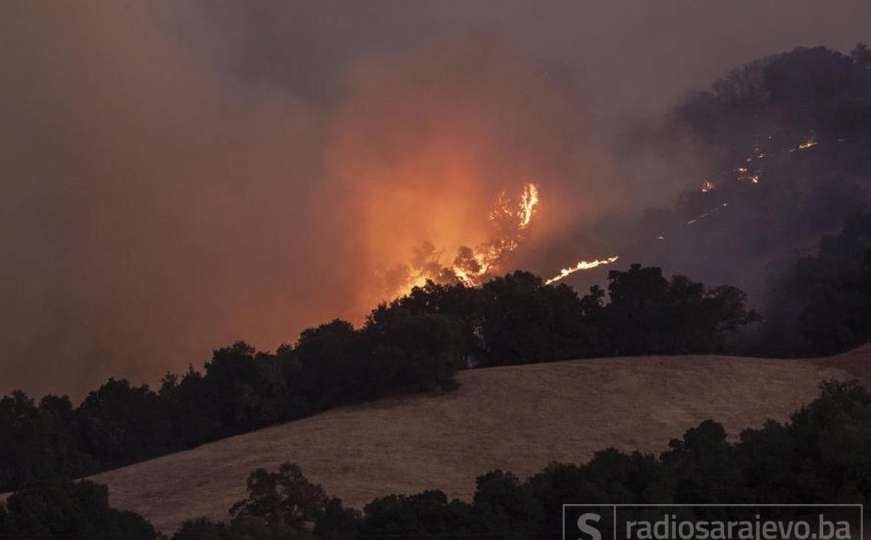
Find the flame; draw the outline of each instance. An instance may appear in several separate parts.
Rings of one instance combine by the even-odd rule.
[[[589,261],[580,261],[573,267],[562,268],[557,275],[545,281],[545,285],[548,285],[558,281],[576,272],[595,268],[599,266],[610,264],[619,260],[619,256],[613,256],[605,259]]]
[[[487,217],[495,229],[494,237],[474,247],[461,246],[451,264],[446,266],[439,260],[442,254],[431,246],[421,261],[414,265],[415,269],[407,277],[392,297],[395,298],[406,294],[416,286],[423,286],[428,279],[440,283],[455,281],[470,287],[478,286],[500,269],[503,262],[510,254],[517,250],[524,238],[524,233],[532,223],[540,202],[540,190],[535,182],[528,182],[523,185],[517,205],[505,192],[500,193]]]
[[[807,150],[817,145],[818,141],[814,135],[811,135],[806,141],[793,148],[789,149],[789,153],[793,153],[797,151],[802,151]]]
[[[510,199],[504,191],[499,194],[493,209],[489,212],[488,219],[492,222],[497,222],[504,219],[509,219],[513,214],[511,207],[511,203]]]
[[[763,171],[761,168],[755,168],[751,171],[750,167],[746,165],[756,160],[766,159],[769,155],[775,156],[786,152],[793,153],[807,150],[816,146],[820,142],[812,132],[805,141],[793,147],[774,151],[768,153],[758,145],[754,147],[752,154],[744,160],[746,164],[738,166],[733,172],[737,174],[735,178],[737,182],[749,182],[753,184],[760,184]],[[687,221],[685,225],[693,225],[697,223],[701,220],[709,217],[720,209],[728,206],[728,202],[723,202],[720,206],[698,215]],[[716,189],[717,185],[711,180],[706,178],[703,182],[699,189],[703,193],[708,193]],[[774,140],[774,136],[770,135],[766,138],[770,141]],[[661,236],[657,239],[664,239]],[[838,139],[839,142],[844,139]]]
[[[818,143],[813,136],[810,139],[803,143],[799,144],[798,149],[801,150],[805,150],[817,145]]]
[[[438,262],[442,252],[429,245],[426,260],[418,263],[416,273],[410,276],[393,297],[398,297],[408,293],[415,286],[422,286],[429,280],[436,282],[459,282],[470,287],[479,286],[501,268],[502,264],[509,255],[519,248],[524,238],[524,233],[531,225],[538,209],[541,199],[539,187],[535,182],[529,182],[523,185],[517,205],[513,205],[510,197],[504,192],[500,193],[487,217],[496,227],[497,233],[495,237],[473,248],[461,247],[452,263],[447,267]],[[618,261],[618,255],[604,259],[589,261],[579,261],[575,266],[561,269],[559,274],[547,280],[544,284],[549,285],[579,271],[587,270]]]
[[[537,185],[533,183],[529,183],[524,186],[521,196],[520,205],[518,211],[519,222],[518,226],[520,230],[526,229],[530,223],[535,212],[539,201],[539,191]]]
[[[472,251],[468,248],[460,250],[452,266],[448,268],[446,273],[453,276],[459,281],[468,286],[478,286],[497,270],[502,260],[518,248],[523,238],[523,232],[530,226],[540,201],[539,189],[537,183],[529,182],[522,187],[519,203],[512,209],[511,199],[503,192],[498,197],[494,208],[487,217],[496,224],[498,233],[497,237],[481,244]]]

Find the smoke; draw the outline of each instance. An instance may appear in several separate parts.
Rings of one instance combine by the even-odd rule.
[[[823,44],[844,49],[861,39],[871,15],[867,1],[849,0],[834,6],[805,1],[703,3],[687,1],[584,3],[377,0],[370,2],[5,2],[0,9],[0,114],[0,246],[4,252],[0,269],[0,376],[4,389],[81,394],[112,375],[153,382],[166,370],[177,371],[206,360],[211,349],[241,338],[266,349],[294,339],[301,328],[339,316],[358,321],[384,294],[374,286],[376,274],[411,262],[424,243],[447,253],[486,242],[491,232],[487,217],[495,197],[534,180],[542,189],[541,209],[516,262],[546,275],[577,260],[611,255],[584,227],[610,214],[633,212],[669,199],[687,184],[653,156],[621,156],[611,146],[629,121],[660,114],[691,88],[705,86],[728,66],[801,44]]]

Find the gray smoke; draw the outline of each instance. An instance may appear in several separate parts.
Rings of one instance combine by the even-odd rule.
[[[825,45],[844,50],[863,38],[871,18],[871,5],[862,0],[826,4],[807,0],[719,2],[623,0],[609,3],[484,1],[256,2],[12,2],[0,5],[0,113],[0,221],[0,301],[1,391],[20,387],[37,394],[50,391],[79,395],[113,375],[152,383],[163,373],[206,361],[210,350],[241,338],[266,349],[294,339],[302,328],[338,316],[358,320],[379,295],[370,288],[372,272],[407,260],[421,243],[475,245],[486,225],[479,220],[498,193],[533,177],[543,187],[542,213],[518,262],[536,269],[566,265],[579,257],[607,255],[583,227],[613,213],[633,213],[670,199],[688,182],[652,155],[616,167],[611,142],[634,120],[659,116],[691,88],[704,87],[731,65],[799,45]]]

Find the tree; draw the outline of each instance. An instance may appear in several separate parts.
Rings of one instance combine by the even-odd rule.
[[[359,401],[366,398],[368,390],[365,386],[366,366],[363,361],[364,353],[362,339],[350,323],[340,320],[335,320],[327,324],[303,331],[295,348],[296,356],[301,365],[301,370],[295,381],[291,382],[293,388],[303,396],[319,410],[331,407],[338,404]]]
[[[234,540],[234,536],[228,526],[223,523],[214,522],[207,518],[203,517],[185,521],[172,537],[172,540]]]
[[[254,348],[243,342],[237,342],[231,346],[217,350],[213,354],[212,361],[205,364],[207,381],[220,409],[220,424],[226,432],[233,433],[244,432],[275,423],[285,417],[285,405],[287,401],[286,379],[281,370],[281,366],[273,356],[256,352]]]
[[[84,441],[88,452],[103,463],[117,466],[144,459],[167,451],[172,448],[172,429],[163,401],[146,386],[132,387],[127,380],[110,380],[87,396],[77,411]]]
[[[606,307],[607,328],[616,354],[662,354],[671,348],[667,345],[672,315],[669,308],[669,284],[659,268],[651,267],[644,268],[638,264],[634,264],[625,272],[613,270],[608,274],[610,303]]]
[[[312,532],[317,537],[326,540],[352,540],[355,536],[357,526],[362,516],[360,512],[352,508],[345,508],[340,499],[333,497],[326,500],[323,511],[316,522]]]
[[[573,289],[563,284],[545,286],[541,278],[527,272],[518,271],[492,280],[482,285],[480,302],[482,313],[481,331],[486,365],[513,364],[559,360],[596,355],[601,345],[599,335],[600,329],[591,324],[593,317],[589,310],[592,306],[581,301]]]
[[[363,330],[369,353],[367,361],[371,368],[365,382],[378,395],[386,395],[401,392],[414,392],[444,390],[454,388],[453,376],[462,365],[462,339],[460,326],[454,319],[438,314],[414,314],[403,308],[391,310],[390,315],[371,318]]]
[[[77,421],[68,398],[49,395],[44,397],[38,406],[23,392],[17,391],[0,399],[0,447],[0,492],[13,490],[27,484],[57,477],[74,477],[93,470],[95,465],[91,457],[81,450],[82,444],[76,433]]]
[[[272,473],[260,468],[251,473],[247,481],[248,498],[234,504],[230,510],[234,523],[249,520],[259,521],[267,525],[282,525],[297,531],[311,529],[324,514],[327,501],[326,495],[321,486],[310,482],[305,478],[299,466],[291,463],[283,463],[277,472]]]
[[[52,538],[60,538],[72,540],[158,540],[158,535],[154,528],[143,518],[131,512],[118,511],[108,506],[108,488],[88,481],[58,481],[36,485],[22,490],[11,495],[5,505],[5,511],[0,511],[0,537],[26,540]]]
[[[797,260],[773,279],[769,310],[771,316],[761,331],[766,345],[764,352],[798,355],[823,355],[841,352],[865,343],[871,338],[871,213],[850,218],[837,235],[822,237],[817,255]]]
[[[447,539],[461,539],[480,531],[476,529],[470,515],[470,506],[457,500],[449,502],[445,494],[435,489],[410,496],[398,495],[391,495],[373,500],[364,508],[364,517],[359,526],[358,531],[360,537],[385,540],[398,537],[414,538],[419,537],[435,537]]]
[[[709,290],[702,284],[681,276],[673,276],[670,282],[663,276],[660,268],[633,264],[626,272],[612,270],[609,274],[610,303],[604,308],[604,317],[614,354],[668,354],[720,352],[726,348],[728,336],[743,327],[761,319],[756,312],[746,307],[746,295],[737,288],[725,286]]]
[[[498,534],[500,538],[512,539],[510,538],[522,539],[529,538],[531,533],[545,518],[543,510],[527,486],[523,486],[515,475],[506,471],[496,470],[478,477],[476,481],[476,489],[473,501],[473,513],[476,519],[480,521],[483,528],[491,534]]]
[[[686,432],[682,440],[672,440],[669,444],[669,450],[662,454],[662,462],[674,471],[675,483],[675,503],[738,503],[735,487],[742,480],[735,461],[733,448],[727,441],[727,435],[722,425],[709,419]]]
[[[801,486],[802,502],[810,500],[831,500],[837,502],[867,500],[871,495],[871,394],[857,382],[853,381],[829,381],[820,385],[820,397],[792,414],[788,428],[796,450],[795,473]]]

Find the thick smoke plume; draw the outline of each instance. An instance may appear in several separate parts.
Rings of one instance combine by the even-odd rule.
[[[357,2],[12,2],[0,6],[0,113],[0,210],[0,300],[0,380],[3,392],[19,387],[38,394],[49,391],[78,395],[112,375],[153,382],[166,370],[181,370],[207,359],[211,349],[241,338],[266,349],[294,339],[301,328],[339,316],[358,321],[383,295],[375,274],[408,262],[425,243],[449,253],[488,241],[488,213],[496,196],[534,180],[542,186],[541,210],[516,263],[547,275],[579,259],[612,255],[584,227],[609,214],[634,212],[666,201],[689,182],[651,156],[621,156],[610,145],[630,121],[660,114],[691,88],[705,86],[728,66],[801,44],[823,44],[844,49],[862,38],[871,14],[866,0],[850,0],[831,5],[803,0],[762,2],[622,1],[594,5],[576,2],[391,1]]]

